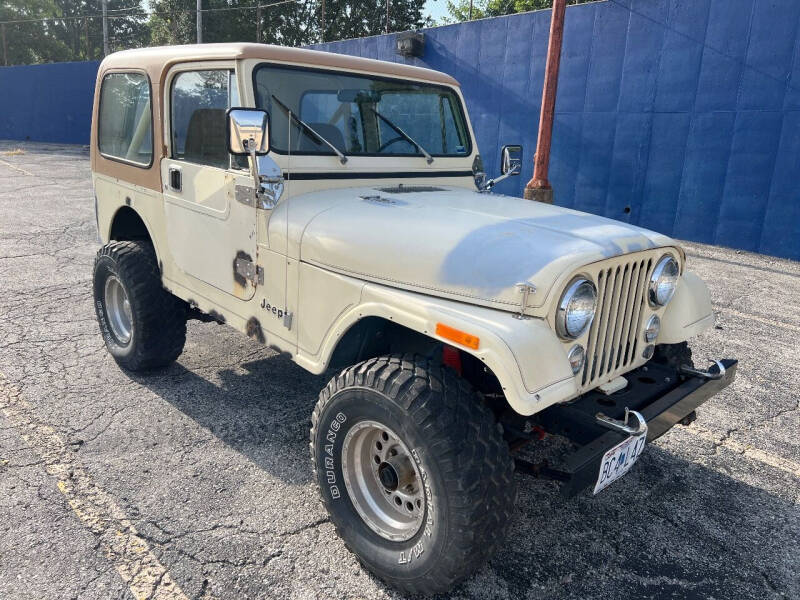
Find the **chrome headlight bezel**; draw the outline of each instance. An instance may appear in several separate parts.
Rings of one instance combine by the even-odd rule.
[[[582,345],[576,344],[568,351],[568,358],[573,375],[577,375],[583,368],[585,364],[585,350]]]
[[[661,325],[661,321],[657,314],[652,314],[645,325],[644,334],[645,343],[652,344],[657,339],[660,332]]]
[[[651,307],[658,308],[666,306],[670,301],[674,295],[677,285],[678,278],[680,275],[680,267],[678,261],[670,254],[666,254],[660,258],[655,267],[648,283],[648,301]],[[671,277],[674,268],[674,282],[666,298],[659,298],[658,290],[662,277]]]
[[[576,277],[568,284],[559,301],[555,319],[557,332],[560,337],[567,340],[573,340],[582,336],[590,326],[596,314],[597,304],[597,292],[595,284],[590,280],[584,277]],[[578,331],[570,331],[568,324],[568,319],[571,302],[575,299],[577,294],[585,290],[587,285],[590,287],[593,300],[591,314]]]

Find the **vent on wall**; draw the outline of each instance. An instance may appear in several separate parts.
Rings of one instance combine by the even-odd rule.
[[[423,33],[411,31],[398,34],[396,38],[396,53],[406,57],[423,57],[425,48],[425,36]]]

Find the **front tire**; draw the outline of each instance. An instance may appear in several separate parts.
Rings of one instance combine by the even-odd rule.
[[[322,392],[312,416],[311,445],[312,462],[321,497],[341,538],[369,570],[392,586],[413,593],[444,592],[479,568],[503,542],[516,497],[513,462],[499,426],[468,383],[446,368],[420,357],[392,356],[371,359],[347,369],[334,378]]]
[[[140,241],[113,241],[99,249],[94,265],[94,303],[98,321],[107,349],[120,366],[131,371],[138,371],[165,366],[174,361],[182,353],[186,335],[186,304],[163,288],[154,250],[149,243]]]

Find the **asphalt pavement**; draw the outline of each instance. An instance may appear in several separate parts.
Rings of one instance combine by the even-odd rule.
[[[0,597],[4,599],[88,599],[403,598],[365,571],[336,535],[319,502],[311,477],[308,444],[311,411],[326,378],[310,375],[288,359],[225,326],[190,321],[186,349],[175,365],[146,376],[122,372],[105,350],[94,316],[91,291],[92,261],[97,248],[88,151],[83,147],[0,141]],[[718,325],[691,343],[697,362],[728,356],[740,360],[735,384],[700,408],[695,425],[676,428],[648,447],[631,472],[600,495],[563,499],[556,483],[518,476],[519,500],[509,539],[489,564],[446,597],[455,599],[800,598],[800,263],[687,242],[688,264],[710,284]]]

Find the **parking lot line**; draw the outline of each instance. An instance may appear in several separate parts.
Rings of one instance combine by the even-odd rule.
[[[82,523],[98,538],[106,556],[110,560],[137,600],[189,600],[184,593],[150,549],[146,541],[140,537],[136,529],[110,494],[101,489],[84,469],[75,462],[74,453],[53,428],[39,420],[32,406],[22,398],[19,390],[0,372],[0,408],[15,429],[44,463],[47,473],[56,479],[56,485]]]
[[[750,320],[796,332],[800,332],[800,326],[794,325],[790,323],[782,322],[764,317],[755,314],[742,312],[728,307],[723,307],[718,309],[720,312],[735,316],[746,320]]]
[[[728,438],[723,438],[709,430],[694,423],[691,426],[683,428],[681,430],[711,442],[718,446],[720,446],[771,467],[781,470],[794,476],[800,478],[800,463],[789,460]]]
[[[18,167],[4,160],[0,159],[0,163],[10,168],[19,172],[23,173],[24,175],[33,176],[33,173],[30,172],[20,167]]]

